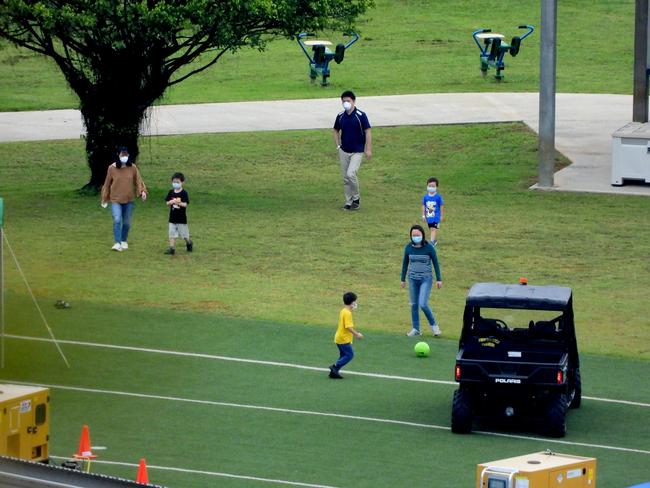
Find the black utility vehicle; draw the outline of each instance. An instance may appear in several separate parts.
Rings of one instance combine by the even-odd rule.
[[[471,431],[474,417],[479,415],[527,418],[539,420],[540,432],[547,436],[562,437],[566,434],[566,414],[568,408],[579,408],[581,400],[581,383],[572,304],[572,289],[565,287],[528,285],[524,279],[517,285],[478,283],[471,287],[467,297],[455,369],[455,379],[460,384],[453,397],[451,428],[454,433],[466,433]]]

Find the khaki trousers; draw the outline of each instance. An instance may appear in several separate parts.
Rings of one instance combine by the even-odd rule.
[[[354,200],[360,200],[358,177],[357,179],[357,173],[361,165],[363,153],[348,153],[339,148],[339,156],[344,189],[345,201],[346,205],[351,205]]]

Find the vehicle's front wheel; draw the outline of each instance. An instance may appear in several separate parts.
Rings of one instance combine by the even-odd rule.
[[[468,433],[471,431],[473,421],[471,395],[467,389],[460,388],[454,392],[452,409],[451,424],[451,430],[455,433]]]
[[[549,397],[546,413],[543,420],[542,431],[543,434],[550,437],[564,437],[566,434],[566,416],[568,408],[568,396],[564,393],[559,394],[554,394]]]

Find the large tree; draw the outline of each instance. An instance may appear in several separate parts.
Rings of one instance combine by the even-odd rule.
[[[62,72],[71,88],[79,96],[81,114],[87,131],[86,147],[91,176],[86,188],[97,190],[103,182],[107,168],[118,144],[126,145],[137,158],[140,127],[149,107],[164,94],[166,89],[215,64],[224,53],[248,46],[262,49],[269,40],[277,36],[292,37],[303,30],[350,29],[354,21],[371,6],[373,0],[37,0],[1,0],[0,5],[0,36],[20,46],[52,58]]]

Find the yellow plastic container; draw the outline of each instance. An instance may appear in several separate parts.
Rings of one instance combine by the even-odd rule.
[[[50,396],[49,389],[43,388],[16,385],[0,384],[0,455],[8,456],[33,461],[48,461],[49,451],[48,447],[50,424],[50,415],[49,408]]]
[[[596,484],[596,458],[592,458],[553,453],[548,451],[478,464],[477,469],[477,475],[476,488],[594,488]]]

